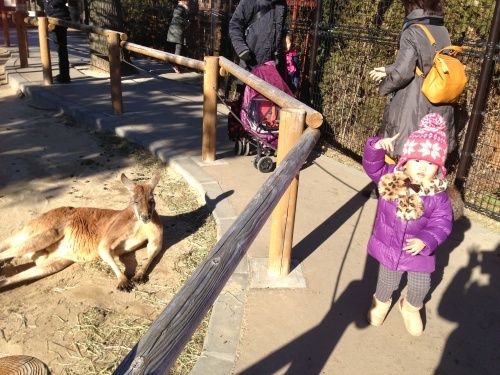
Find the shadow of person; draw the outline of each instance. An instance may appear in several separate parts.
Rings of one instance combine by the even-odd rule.
[[[442,281],[444,277],[445,269],[449,264],[450,253],[455,250],[463,241],[465,236],[465,232],[471,228],[471,223],[469,219],[465,217],[463,217],[453,223],[453,229],[450,235],[443,244],[436,249],[436,269],[431,275],[431,287],[426,299],[424,301],[425,304],[432,298],[432,294]]]
[[[467,265],[458,271],[456,275],[443,295],[438,308],[438,313],[444,318],[459,325],[449,336],[443,351],[440,363],[434,371],[434,375],[452,374],[457,375],[479,374],[483,375],[494,374],[500,374],[500,361],[498,355],[498,351],[500,343],[500,314],[499,310],[500,302],[500,244],[492,251],[479,251],[474,248],[470,250],[469,261]]]
[[[346,249],[333,294],[331,307],[319,324],[279,349],[273,352],[258,362],[238,373],[240,375],[256,375],[276,373],[284,367],[288,366],[287,372],[279,372],[287,375],[321,374],[326,363],[349,325],[354,324],[359,328],[366,328],[368,324],[365,319],[365,314],[369,307],[376,283],[378,271],[378,261],[367,255],[362,278],[351,282],[337,299],[337,290],[346,258],[351,247],[352,240]],[[294,247],[294,251],[304,260],[353,215],[363,216],[362,208],[367,199],[359,192],[341,207],[334,212],[331,216]]]
[[[367,256],[362,278],[351,282],[337,299],[332,298],[333,302],[330,309],[319,324],[250,367],[238,373],[238,375],[251,375],[274,374],[287,365],[288,370],[279,373],[290,375],[309,375],[322,374],[325,365],[349,325],[354,324],[359,328],[366,328],[368,324],[365,319],[365,315],[371,301],[378,272],[378,263],[374,258]]]

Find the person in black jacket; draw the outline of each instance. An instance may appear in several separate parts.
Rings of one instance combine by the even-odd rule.
[[[278,71],[283,64],[282,43],[282,38],[287,9],[286,0],[241,0],[238,5],[230,21],[229,28],[229,35],[234,49],[240,59],[240,66],[250,71],[254,66],[270,61],[275,61],[278,66]]]
[[[56,25],[54,31],[56,38],[55,44],[59,60],[59,74],[54,77],[53,81],[56,83],[70,83],[71,81],[69,71],[69,63],[67,45],[67,28]],[[71,21],[70,13],[66,3],[67,0],[42,0],[46,16],[64,20]]]
[[[189,0],[179,0],[178,4],[174,9],[172,18],[170,26],[168,30],[167,38],[167,42],[175,44],[175,50],[174,54],[181,55],[183,45],[185,45],[185,31],[188,24]],[[173,68],[176,73],[181,73],[180,67],[177,65],[173,65]]]

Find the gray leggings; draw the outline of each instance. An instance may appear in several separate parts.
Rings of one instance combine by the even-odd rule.
[[[412,306],[419,307],[423,306],[423,302],[430,289],[431,274],[422,272],[407,272],[408,281],[407,296],[406,295],[407,300]],[[378,300],[382,302],[385,302],[389,301],[393,293],[399,286],[404,272],[396,271],[392,271],[386,268],[380,263],[378,278],[375,295]]]

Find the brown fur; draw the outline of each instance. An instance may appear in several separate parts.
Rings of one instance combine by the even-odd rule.
[[[9,278],[0,281],[0,290],[10,285],[42,278],[59,271],[76,262],[86,262],[101,258],[111,267],[119,280],[118,289],[130,291],[134,286],[119,269],[113,257],[136,250],[147,242],[148,259],[132,278],[132,282],[144,282],[147,269],[162,247],[163,227],[160,218],[156,211],[153,191],[159,180],[159,173],[156,173],[147,184],[135,184],[122,173],[121,181],[132,194],[130,205],[122,210],[117,210],[81,207],[60,207],[47,212],[25,225],[21,231],[0,243],[0,261],[26,255],[35,262],[36,266]]]
[[[463,202],[462,196],[459,190],[453,185],[448,185],[446,192],[448,194],[452,207],[453,217],[454,221],[458,220],[459,218],[463,216],[464,210],[464,200]]]
[[[417,194],[413,189],[410,178],[403,172],[395,171],[397,172],[385,174],[380,180],[378,186],[380,195],[384,200],[393,201],[397,200],[397,216],[404,220],[415,220],[419,218],[423,215],[424,209],[422,200],[419,196],[428,195],[434,195],[447,189],[447,180],[436,177],[424,184],[418,185],[419,189]]]

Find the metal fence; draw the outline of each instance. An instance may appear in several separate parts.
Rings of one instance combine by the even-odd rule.
[[[293,34],[295,48],[301,55],[301,77],[298,98],[323,114],[325,119],[322,129],[322,138],[325,143],[341,150],[360,161],[365,140],[378,133],[386,100],[376,93],[374,83],[366,76],[373,67],[386,65],[394,60],[404,13],[402,2],[398,0],[319,0],[315,1],[289,0],[288,26]],[[463,146],[479,82],[481,71],[494,16],[495,0],[446,0],[445,22],[454,43],[467,47],[461,58],[466,67],[468,82],[466,89],[457,105],[456,119],[460,148],[449,157],[450,180],[454,180],[460,157],[464,157]],[[499,83],[500,69],[496,63],[500,59],[499,48],[494,49],[494,67],[490,76],[481,78],[487,81],[487,95],[479,130],[475,135],[474,148],[470,154],[470,163],[463,185],[464,197],[467,207],[500,221],[500,129],[499,112],[500,90]],[[188,29],[186,54],[190,57],[202,59],[204,55],[222,55],[229,59],[234,58],[228,34],[228,23],[238,1],[224,0],[191,0],[191,21]],[[127,25],[127,15],[140,14],[150,20],[143,23],[157,31],[154,38],[149,37],[149,46],[162,49],[166,34],[172,10],[171,1],[151,0],[140,1],[122,0]],[[148,45],[147,40],[137,40],[134,30],[125,30],[134,42]]]

